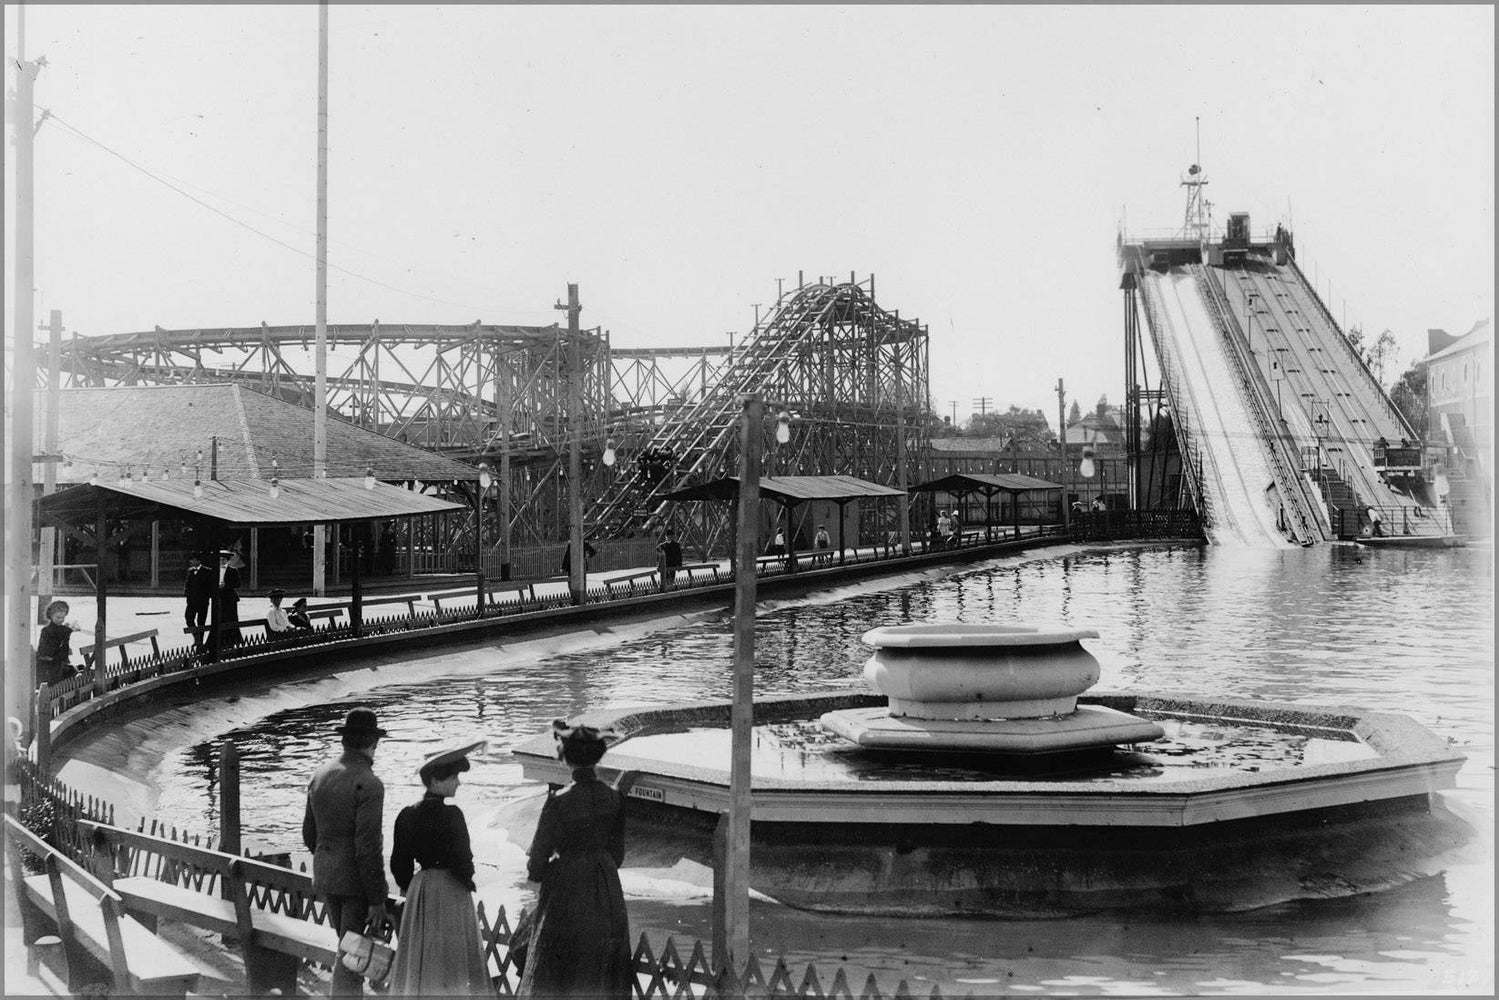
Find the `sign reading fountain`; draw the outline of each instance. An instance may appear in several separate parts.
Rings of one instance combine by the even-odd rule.
[[[933,623],[876,628],[863,637],[874,650],[863,671],[873,690],[756,696],[753,752],[751,882],[756,890],[787,905],[816,910],[901,915],[1061,915],[1104,909],[1224,910],[1381,889],[1441,870],[1444,856],[1473,833],[1441,800],[1465,758],[1408,717],[1337,707],[1277,704],[1201,696],[1095,692],[1100,664],[1082,644],[1094,630],[991,624]],[[627,866],[668,867],[684,858],[712,866],[715,831],[728,802],[730,703],[716,702],[635,709],[579,717],[623,734],[600,768],[631,772]],[[516,750],[527,777],[556,783],[568,779],[546,735]],[[512,822],[511,836],[526,842],[524,822]]]

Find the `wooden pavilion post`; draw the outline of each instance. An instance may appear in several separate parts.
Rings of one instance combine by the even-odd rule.
[[[216,522],[205,518],[203,536],[208,542],[208,553],[212,568],[212,587],[210,605],[208,656],[208,662],[218,662],[221,654],[222,610],[219,558],[220,545],[218,528]]]
[[[105,558],[106,540],[106,516],[105,493],[97,490],[95,543],[96,555],[96,615],[94,647],[94,678],[97,695],[101,696],[106,692],[107,686],[105,645],[106,641],[106,562]]]
[[[352,553],[350,622],[352,634],[357,637],[362,633],[362,563],[367,531],[369,526],[368,522],[360,521],[350,523]],[[334,525],[334,531],[341,531],[340,526]]]
[[[846,565],[846,551],[845,547],[846,535],[846,528],[845,524],[847,501],[837,501],[838,510],[839,530],[839,566]]]

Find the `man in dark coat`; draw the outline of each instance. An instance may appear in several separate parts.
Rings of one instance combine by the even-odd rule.
[[[658,569],[660,576],[662,590],[670,589],[677,571],[683,564],[682,550],[673,530],[668,529],[665,533],[664,540],[657,546],[658,558]]]
[[[212,571],[205,566],[200,555],[194,552],[189,558],[184,594],[186,602],[185,623],[188,628],[193,630],[195,648],[202,649],[203,637],[214,589]]]
[[[222,624],[239,621],[237,607],[239,600],[238,590],[240,583],[240,574],[232,564],[236,553],[225,549],[220,552],[219,573],[219,620]],[[223,628],[220,634],[220,641],[223,646],[235,645],[241,642],[241,634],[238,628]]]
[[[312,892],[325,899],[330,923],[341,940],[346,931],[379,934],[389,922],[385,907],[387,896],[383,852],[383,783],[372,770],[374,752],[380,738],[386,735],[370,709],[358,708],[350,711],[343,726],[337,728],[344,750],[339,758],[322,764],[309,781],[303,824],[303,842],[313,855]],[[339,964],[334,965],[331,996],[360,996],[363,992],[363,978]]]

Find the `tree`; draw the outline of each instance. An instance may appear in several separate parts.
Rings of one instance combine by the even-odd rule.
[[[1391,401],[1404,417],[1419,438],[1425,438],[1428,418],[1427,369],[1425,363],[1417,361],[1396,380],[1390,392]]]
[[[964,433],[967,437],[994,437],[1014,440],[1019,451],[1044,451],[1053,447],[1056,439],[1044,413],[1040,409],[1024,410],[1012,404],[1007,411],[998,411],[982,414],[975,414],[970,420]]]
[[[1078,422],[1081,418],[1081,412],[1080,407],[1076,399],[1074,399],[1068,413],[1067,424],[1070,426]]]
[[[1392,332],[1386,328],[1373,342],[1368,344],[1366,334],[1360,326],[1354,325],[1348,328],[1345,335],[1356,354],[1360,357],[1382,387],[1386,385],[1386,371],[1395,364],[1398,351],[1398,344]]]

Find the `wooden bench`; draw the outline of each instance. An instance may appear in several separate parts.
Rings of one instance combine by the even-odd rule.
[[[153,656],[159,656],[160,651],[157,639],[159,634],[157,629],[152,629],[123,637],[106,639],[102,645],[106,656],[109,648],[119,647],[122,665],[128,663],[129,657],[124,648],[128,644],[149,639],[152,647]],[[83,659],[86,668],[92,669],[96,644],[90,644],[80,648],[79,652]]]
[[[112,978],[114,990],[140,995],[182,997],[189,989],[198,993],[202,979],[218,980],[214,972],[170,942],[161,939],[128,914],[120,894],[20,824],[13,816],[5,815],[4,822],[15,885],[25,902],[51,922],[63,944],[63,958],[69,989],[79,990],[97,974],[89,967],[98,962]],[[24,851],[42,860],[46,873],[26,876],[21,858]],[[30,943],[42,935],[24,934]]]
[[[450,600],[467,597],[477,599],[478,590],[477,585],[468,587],[429,593],[425,595],[425,600],[432,602],[438,613],[442,613],[441,601],[445,599]]]
[[[716,563],[704,563],[702,564],[687,564],[676,568],[678,574],[686,574],[690,582],[693,579],[692,574],[696,571],[706,571],[711,572],[714,582],[719,581],[719,565]]]
[[[236,629],[242,631],[255,628],[265,628],[270,635],[267,618],[260,618],[220,623],[220,629]],[[336,624],[336,619],[344,613],[341,607],[327,607],[314,610],[308,609],[307,618],[314,622],[321,619],[328,619],[331,624]],[[195,634],[202,631],[206,639],[213,629],[209,624],[200,629],[184,627],[183,634]],[[280,635],[300,633],[305,633],[309,630],[294,628]]]
[[[115,871],[126,873],[115,878],[111,887],[129,913],[156,919],[167,919],[231,937],[242,951],[250,992],[263,994],[276,987],[285,995],[295,994],[297,970],[302,959],[330,966],[338,960],[337,935],[332,927],[305,917],[312,891],[308,875],[268,863],[83,819],[79,830],[106,854]]]
[[[534,602],[536,598],[534,583],[509,583],[498,586],[488,586],[488,602],[490,606],[497,606],[500,602],[495,595],[499,594],[515,593],[517,603]]]
[[[636,581],[642,579],[649,579],[655,582],[657,575],[657,571],[653,569],[640,571],[610,579],[605,582],[606,593],[612,594],[616,585],[627,585],[628,591],[632,594],[637,591]],[[653,590],[659,589],[659,581],[656,586],[648,589]]]
[[[396,595],[383,597],[362,599],[361,605],[362,613],[370,608],[401,604],[406,605],[408,616],[415,616],[415,604],[420,595]]]

